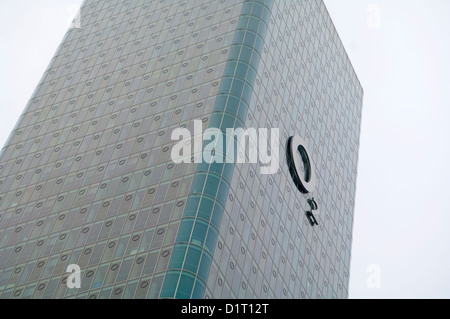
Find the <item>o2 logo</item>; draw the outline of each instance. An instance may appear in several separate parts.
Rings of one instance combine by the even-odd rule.
[[[290,173],[297,188],[301,193],[306,194],[312,193],[315,189],[316,183],[315,168],[312,162],[304,140],[299,136],[293,136],[288,139],[287,146],[287,161]],[[313,212],[318,210],[318,205],[314,198],[314,197],[307,200],[311,210],[306,211],[306,215],[312,227],[318,225],[317,219],[316,219]]]

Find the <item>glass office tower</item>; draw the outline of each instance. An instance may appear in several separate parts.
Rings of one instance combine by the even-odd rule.
[[[362,102],[362,89],[322,0],[127,0],[86,0],[81,9],[81,27],[69,30],[0,154],[0,298],[346,298],[348,294],[349,270]],[[184,127],[194,133],[194,121],[201,121],[204,131],[208,128],[278,128],[280,133],[279,170],[274,174],[261,174],[261,164],[195,163],[195,153],[189,163],[175,163],[170,154],[175,144],[171,132]],[[307,145],[316,173],[316,187],[312,194],[304,195],[298,191],[290,173],[286,155],[288,138],[295,135],[301,136]],[[68,272],[68,265],[78,265],[81,271],[79,288],[69,288],[72,274]],[[306,215],[312,195],[318,204],[317,225],[312,225]]]

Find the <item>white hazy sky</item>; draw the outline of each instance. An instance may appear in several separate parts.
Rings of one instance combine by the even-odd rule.
[[[357,0],[324,0],[365,91],[352,255],[350,298],[450,298],[450,233],[450,167],[447,162],[450,158],[450,14],[450,0],[383,0],[379,1]],[[81,4],[82,0],[0,0],[0,31],[1,35],[0,68],[0,145],[4,144],[62,39],[76,7]],[[370,288],[366,283],[371,273],[367,272],[369,265],[376,265],[380,271],[380,288]]]

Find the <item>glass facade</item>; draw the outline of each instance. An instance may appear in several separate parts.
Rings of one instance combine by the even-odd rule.
[[[69,30],[0,155],[0,298],[347,298],[362,100],[363,92],[322,0],[207,0],[185,1],[163,0],[86,0],[81,9],[81,28]],[[260,175],[259,164],[176,164],[171,160],[172,130],[185,127],[193,131],[194,120],[201,120],[204,128],[280,128],[280,169],[273,175]],[[314,195],[320,207],[319,225],[312,228],[305,215],[308,198],[296,190],[285,159],[287,138],[299,134],[308,144],[316,167],[317,185]],[[67,267],[73,263],[81,267],[81,288],[69,289]]]
[[[349,271],[362,103],[362,89],[322,1],[273,1],[270,18],[266,22],[268,27],[249,107],[245,122],[245,127],[280,127],[281,144],[280,159],[281,167],[276,175],[260,175],[258,165],[236,165],[230,181],[230,187],[207,285],[206,295],[212,298],[346,298],[348,294]],[[305,215],[308,197],[300,193],[293,182],[285,157],[287,139],[295,134],[301,136],[306,142],[316,169],[317,187],[312,194],[318,202],[320,213],[316,216],[320,225],[312,228]]]

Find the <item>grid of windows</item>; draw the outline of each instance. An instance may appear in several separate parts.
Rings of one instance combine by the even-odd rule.
[[[195,170],[195,165],[176,165],[170,161],[171,132],[174,128],[191,126],[194,118],[209,121],[242,5],[242,1],[187,1],[153,0],[128,1],[110,0],[100,1],[86,0],[81,8],[81,29],[73,29],[68,32],[1,154],[0,165],[0,298],[155,298],[159,295]],[[82,289],[67,289],[66,267],[77,263],[82,269]]]
[[[284,155],[286,151],[285,144],[281,145],[281,167],[276,175],[259,175],[259,165],[237,165],[230,183],[231,187],[225,208],[208,282],[206,297],[218,298],[346,298],[348,294],[350,256],[362,99],[362,89],[347,57],[323,2],[314,0],[302,1],[275,1],[256,78],[256,83],[245,125],[249,128],[254,127],[280,128],[282,142],[294,135],[302,135],[312,153],[312,158],[317,169],[317,188],[313,195],[319,203],[319,227],[311,227],[306,219],[307,197],[298,192],[292,180]]]
[[[198,165],[189,196],[172,257],[169,266],[169,270],[161,294],[162,298],[198,298],[204,295],[215,246],[229,189],[234,165],[225,163],[225,155],[222,151],[214,150],[215,157],[221,157],[222,161],[210,163],[206,161]],[[267,23],[270,16],[273,0],[255,0],[253,1],[244,1],[225,69],[224,74],[210,122],[210,128],[218,128],[224,135],[224,146],[227,139],[235,138],[226,134],[228,128],[243,128],[248,110],[267,28]]]
[[[184,0],[85,0],[81,10],[81,29],[69,30],[0,155],[0,298],[156,298],[160,297],[229,298],[347,298],[362,99],[362,90],[322,0]],[[281,128],[280,168],[276,175],[261,175],[259,165],[247,164],[174,164],[170,158],[172,129],[183,127],[193,131],[193,121],[199,119],[208,127]],[[319,226],[312,228],[306,218],[307,198],[296,190],[285,160],[285,140],[297,133],[307,142],[317,169],[317,186],[313,195],[319,204]],[[81,289],[68,289],[66,268],[69,264],[77,264],[82,268]]]

